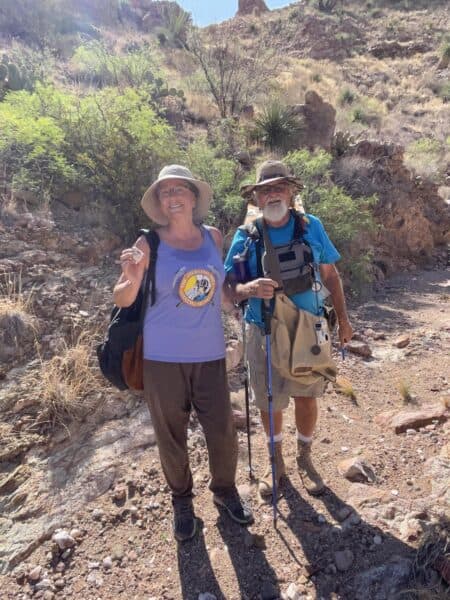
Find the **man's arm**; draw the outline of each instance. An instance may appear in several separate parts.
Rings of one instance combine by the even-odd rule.
[[[348,317],[345,298],[341,278],[334,264],[320,264],[320,274],[323,283],[330,292],[334,308],[335,308],[339,326],[339,337],[342,345],[350,341],[353,334],[353,330]]]
[[[274,280],[267,278],[258,278],[246,283],[238,283],[235,278],[233,273],[229,272],[226,276],[224,289],[227,297],[231,302],[239,303],[250,298],[271,299],[274,295],[274,291],[278,285]]]

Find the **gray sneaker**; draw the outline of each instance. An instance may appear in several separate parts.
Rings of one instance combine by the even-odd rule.
[[[174,521],[173,525],[174,535],[177,541],[182,542],[189,540],[195,536],[197,529],[197,520],[195,516],[191,497],[174,497],[172,501],[174,513]]]
[[[213,499],[214,503],[225,510],[230,518],[241,525],[247,525],[253,523],[254,520],[253,515],[250,509],[240,497],[237,491],[233,490],[224,494],[214,494]]]

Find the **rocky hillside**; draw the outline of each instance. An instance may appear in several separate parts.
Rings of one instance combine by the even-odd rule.
[[[340,381],[324,395],[315,448],[316,461],[328,484],[325,496],[313,500],[304,491],[295,469],[295,426],[288,412],[285,428],[285,452],[289,476],[283,483],[277,531],[272,526],[272,508],[259,499],[254,481],[249,481],[242,384],[239,369],[229,374],[239,433],[239,487],[254,509],[256,523],[247,531],[221,517],[210,500],[205,439],[194,416],[189,426],[189,450],[194,473],[196,513],[203,523],[200,537],[178,548],[171,535],[171,506],[160,468],[148,411],[138,395],[118,393],[103,384],[92,362],[93,331],[103,327],[108,310],[111,286],[116,276],[118,251],[100,247],[94,236],[62,233],[52,222],[9,214],[0,231],[1,247],[10,249],[0,260],[3,270],[21,269],[23,290],[8,297],[17,304],[1,314],[2,348],[0,479],[0,560],[5,599],[103,598],[210,599],[386,599],[406,590],[434,590],[438,599],[448,597],[449,447],[449,382],[446,368],[450,337],[448,273],[441,270],[415,271],[388,281],[372,300],[351,310],[356,333],[340,366]],[[266,450],[257,411],[252,408],[253,468],[257,477],[266,466]],[[239,325],[228,322],[229,335],[238,338]],[[235,366],[237,347],[235,343],[228,356]],[[79,331],[90,331],[89,338],[79,338]]]

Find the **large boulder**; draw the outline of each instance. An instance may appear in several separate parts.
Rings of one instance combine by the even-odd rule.
[[[364,140],[356,144],[350,145],[341,157],[335,161],[333,169],[333,180],[354,197],[376,194],[378,201],[374,209],[375,220],[381,225],[373,236],[371,245],[373,249],[375,263],[385,277],[413,265],[425,266],[447,242],[450,225],[450,213],[449,208],[438,192],[438,186],[432,182],[415,176],[408,170],[403,161],[404,149],[399,145],[368,140]]]
[[[324,101],[318,93],[312,90],[308,90],[305,95],[305,100],[304,104],[294,105],[293,110],[294,114],[301,118],[303,126],[298,138],[295,143],[296,147],[306,147],[311,150],[320,147],[330,151],[335,130],[336,122],[336,111],[332,105]]]
[[[239,0],[238,6],[238,10],[235,16],[254,15],[259,15],[264,12],[269,12],[269,10],[264,1],[265,0]]]
[[[0,315],[0,363],[6,363],[20,359],[32,352],[36,331],[33,317],[19,309],[12,309]]]

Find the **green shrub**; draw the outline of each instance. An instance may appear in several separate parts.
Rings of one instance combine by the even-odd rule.
[[[8,49],[7,54],[3,54],[1,60],[1,64],[6,66],[10,63],[14,64],[19,72],[22,85],[20,89],[32,90],[36,82],[45,82],[55,70],[55,59],[51,52],[47,49],[39,50],[35,50],[26,45],[15,42]]]
[[[11,93],[5,101],[0,104],[0,120],[2,124],[0,131],[0,161],[4,166],[4,172],[5,180],[10,183],[13,189],[24,189],[32,191],[45,197],[55,195],[65,187],[73,185],[76,179],[76,170],[66,155],[66,147],[64,131],[55,120],[47,116],[40,115],[38,111],[29,106],[26,92]]]
[[[369,115],[362,109],[362,108],[358,107],[352,111],[352,120],[353,122],[357,122],[365,125],[369,125],[370,123]]]
[[[290,149],[297,138],[303,127],[302,121],[298,116],[294,114],[291,108],[283,105],[279,100],[275,99],[265,106],[260,116],[255,119],[253,134],[255,140],[261,142],[271,150],[286,150]]]
[[[443,44],[443,45],[441,53],[442,58],[447,62],[450,62],[450,41],[448,41]]]
[[[93,41],[82,45],[77,48],[71,60],[72,67],[78,80],[101,87],[109,86],[128,87],[139,87],[153,82],[160,77],[160,72],[151,49],[147,48],[139,49],[133,52],[120,55],[113,53],[102,42]]]
[[[171,128],[155,112],[148,103],[147,93],[128,89],[121,92],[116,89],[107,89],[79,98],[74,94],[61,92],[52,87],[39,86],[33,94],[25,92],[10,93],[0,107],[0,121],[7,124],[0,131],[0,161],[8,166],[7,180],[18,187],[25,183],[40,195],[48,194],[53,198],[64,191],[77,188],[110,204],[111,211],[117,215],[117,229],[122,233],[129,231],[135,232],[142,216],[137,200],[164,164],[179,161],[182,156]]]
[[[218,227],[223,233],[227,233],[242,222],[245,205],[244,201],[239,195],[238,165],[235,161],[225,158],[217,157],[215,149],[208,144],[204,138],[191,143],[187,150],[188,165],[196,175],[210,184],[214,192],[214,196],[211,206],[208,222]]]
[[[419,175],[428,177],[438,184],[445,170],[445,152],[439,141],[433,138],[421,138],[407,146],[405,153],[405,165]]]
[[[332,156],[323,150],[318,150],[313,153],[305,149],[290,152],[285,158],[285,162],[293,173],[301,179],[307,191],[312,193],[315,187],[322,185],[326,185],[330,180],[330,169],[332,160]]]
[[[355,101],[356,97],[356,95],[351,89],[347,88],[345,88],[341,93],[339,97],[339,103],[340,105],[351,104]]]
[[[286,163],[294,174],[303,181],[304,189],[301,193],[305,209],[321,219],[331,239],[342,255],[341,270],[351,280],[356,289],[370,279],[370,263],[371,255],[366,244],[360,244],[375,227],[375,222],[370,208],[376,203],[376,197],[362,198],[353,198],[341,188],[333,184],[330,177],[330,170],[332,159],[331,155],[322,150],[311,153],[307,150],[299,150],[288,154],[285,158]]]
[[[438,92],[439,97],[442,98],[443,102],[445,103],[450,102],[450,81],[449,81],[442,84]]]

